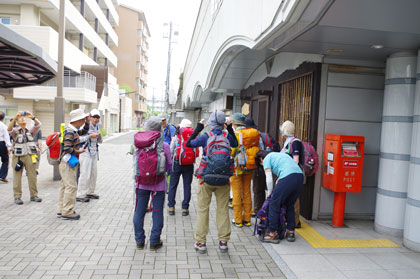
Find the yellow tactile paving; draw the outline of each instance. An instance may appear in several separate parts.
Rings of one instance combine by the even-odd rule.
[[[310,244],[315,248],[354,248],[377,247],[398,247],[400,246],[391,241],[387,239],[333,239],[331,240],[326,238],[313,228],[307,223],[301,220],[302,228],[300,229],[296,229],[296,232]]]

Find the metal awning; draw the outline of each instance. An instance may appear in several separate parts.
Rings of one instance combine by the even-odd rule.
[[[57,70],[57,64],[42,48],[0,23],[0,88],[13,88],[41,84],[55,77]]]

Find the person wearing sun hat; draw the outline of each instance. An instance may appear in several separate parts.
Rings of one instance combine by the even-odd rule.
[[[70,112],[70,122],[64,130],[63,141],[63,147],[61,156],[62,158],[59,167],[61,178],[59,193],[59,198],[57,208],[57,217],[70,220],[77,220],[81,217],[73,211],[76,200],[77,188],[77,182],[76,177],[78,161],[77,156],[85,151],[85,149],[80,147],[79,143],[80,141],[79,136],[82,136],[88,133],[89,129],[90,118],[88,114],[85,114],[82,109],[77,109]],[[79,129],[82,127],[83,125],[83,129]]]
[[[80,164],[80,177],[78,181],[78,188],[76,200],[82,202],[87,202],[91,199],[99,199],[99,196],[95,193],[97,174],[97,162],[99,159],[99,144],[102,143],[102,139],[98,124],[100,120],[100,113],[97,109],[93,109],[90,113],[90,121],[88,134],[84,136],[80,137],[80,142],[86,146],[86,151],[79,156]]]

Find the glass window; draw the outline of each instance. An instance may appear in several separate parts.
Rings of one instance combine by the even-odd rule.
[[[10,24],[11,21],[9,17],[5,18],[7,17],[0,17],[0,22],[4,24]]]
[[[138,37],[141,37],[142,35],[142,29],[138,29],[137,34],[138,32]]]
[[[140,53],[141,53],[141,45],[137,45],[137,52]]]
[[[136,64],[136,68],[139,69],[140,69],[141,65],[139,61],[137,61]]]

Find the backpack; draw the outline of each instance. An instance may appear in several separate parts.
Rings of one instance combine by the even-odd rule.
[[[233,161],[230,155],[231,150],[230,143],[227,137],[228,133],[225,131],[220,135],[216,135],[211,132],[206,133],[209,137],[207,141],[206,150],[206,156],[203,157],[198,170],[198,174],[197,178],[203,178],[204,182],[212,186],[223,186],[229,184],[230,177],[233,175]]]
[[[134,136],[134,144],[137,149],[138,176],[136,176],[136,180],[137,184],[150,185],[154,185],[160,183],[165,177],[165,169],[164,167],[166,163],[165,157],[163,153],[163,139],[159,131],[139,131]]]
[[[261,208],[258,212],[255,218],[254,233],[253,235],[258,235],[260,241],[263,241],[264,236],[267,229],[268,229],[269,223],[269,218],[268,220],[269,212],[269,204],[271,200],[271,195],[267,197],[267,198],[264,202]],[[284,238],[286,230],[286,220],[285,218],[286,214],[286,210],[284,206],[282,206],[280,212],[280,219],[278,231],[279,238],[282,239]]]
[[[167,137],[172,138],[171,134],[170,130],[171,132],[171,127],[175,128],[176,130],[176,127],[175,126],[171,124],[167,124],[166,130],[165,128],[164,131],[164,136]]]
[[[62,146],[60,142],[60,136],[61,136],[60,132],[56,132],[47,136],[46,140],[47,150],[46,148],[47,156],[47,160],[50,165],[59,165],[60,163],[62,150]]]
[[[281,152],[280,151],[280,146],[278,142],[270,135],[267,133],[260,133],[264,146],[264,150],[267,151]]]
[[[177,138],[176,148],[176,152],[175,157],[179,164],[180,165],[193,165],[198,154],[199,154],[197,148],[192,148],[186,147],[186,143],[191,135],[193,133],[194,129],[190,127],[186,127],[184,128],[180,128]]]
[[[314,175],[317,171],[319,166],[319,159],[315,149],[311,143],[309,142],[304,142],[302,141],[304,152],[304,163],[302,166],[305,176],[310,176]],[[294,138],[290,141],[289,146],[288,154],[292,154],[292,143],[296,140],[301,141],[298,139],[299,138]]]
[[[243,170],[252,170],[257,168],[255,161],[255,157],[256,153],[260,151],[259,147],[260,134],[256,129],[252,128],[246,128],[238,131],[239,143],[239,148],[235,158],[236,163],[236,167]]]

